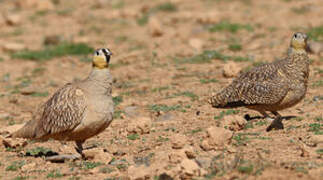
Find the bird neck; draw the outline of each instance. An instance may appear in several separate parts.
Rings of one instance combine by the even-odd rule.
[[[90,82],[93,83],[94,86],[100,87],[106,89],[110,89],[112,84],[112,77],[110,73],[108,68],[100,68],[94,67],[91,72],[87,79],[89,83]]]
[[[306,50],[303,48],[298,48],[290,47],[288,50],[288,55],[291,56],[289,55],[300,54],[298,55],[303,54],[307,54]]]

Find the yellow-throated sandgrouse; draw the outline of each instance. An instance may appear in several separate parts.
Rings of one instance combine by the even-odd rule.
[[[307,41],[307,35],[303,33],[297,32],[292,37],[289,50],[286,58],[256,67],[246,72],[242,73],[229,85],[216,94],[211,96],[209,103],[216,108],[229,108],[244,107],[258,111],[265,117],[269,117],[266,111],[272,112],[275,118],[271,125],[267,127],[267,131],[274,129],[283,129],[282,118],[278,111],[294,106],[304,98],[306,93],[309,73],[309,59],[306,51]]]
[[[108,69],[111,53],[109,49],[103,49],[105,48],[96,50],[92,61],[93,67],[92,71],[86,79],[75,83],[68,83],[56,92],[54,94],[49,100],[42,105],[34,115],[32,120],[28,122],[19,130],[11,134],[11,137],[15,137],[33,139],[43,141],[50,139],[53,139],[63,141],[75,141],[77,146],[76,149],[81,155],[83,150],[82,145],[86,139],[90,138],[98,134],[107,128],[113,119],[113,115],[114,109],[111,95],[112,89],[112,78]],[[71,156],[72,159],[79,158],[80,156],[76,154],[77,156]],[[62,156],[62,159],[69,159],[70,156]],[[54,157],[51,159],[55,159],[59,157]]]

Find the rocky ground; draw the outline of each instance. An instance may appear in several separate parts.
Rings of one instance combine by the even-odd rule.
[[[323,48],[317,43],[323,40],[323,1],[315,0],[273,0],[269,1],[247,0],[153,0],[78,0],[63,1],[59,0],[16,0],[8,1],[0,0],[0,127],[3,141],[0,146],[0,179],[45,179],[57,178],[74,180],[81,179],[223,179],[323,179],[323,173],[323,111],[323,58],[320,54]],[[91,147],[85,151],[87,159],[72,162],[54,163],[45,161],[44,156],[56,153],[65,154],[75,152],[73,143],[52,141],[44,142],[4,139],[5,132],[14,130],[23,123],[29,120],[39,104],[47,100],[54,91],[66,83],[85,78],[91,69],[91,55],[94,48],[109,47],[114,54],[111,60],[111,72],[115,79],[113,94],[116,107],[115,118],[111,126],[102,133],[86,142],[84,147]],[[309,88],[305,99],[295,107],[282,111],[282,115],[295,117],[284,121],[285,130],[266,132],[265,128],[270,124],[263,119],[245,120],[244,115],[259,116],[256,112],[245,109],[212,109],[206,102],[207,96],[229,84],[239,72],[260,64],[284,57],[292,34],[297,31],[303,31],[308,33],[314,45],[310,68]]]

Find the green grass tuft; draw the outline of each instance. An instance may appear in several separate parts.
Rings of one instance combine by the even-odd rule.
[[[309,130],[309,131],[314,132],[315,135],[323,135],[323,125],[320,123],[313,123],[309,124],[310,129]]]
[[[230,23],[229,21],[221,21],[220,23],[212,25],[208,30],[211,32],[215,32],[226,31],[233,33],[236,33],[240,30],[244,29],[248,31],[253,31],[253,27],[251,25],[247,24]]]
[[[317,41],[322,41],[323,39],[323,25],[320,26],[311,28],[307,33],[310,39]]]
[[[237,43],[232,43],[234,44],[229,44],[228,48],[230,49],[228,50],[234,51],[238,51],[242,50],[242,45]]]
[[[232,60],[236,62],[248,61],[252,60],[250,59],[245,57],[235,56],[231,56],[225,55],[220,52],[213,50],[206,50],[199,54],[191,57],[183,58],[174,58],[175,63],[179,64],[183,64],[187,63],[192,64],[198,64],[209,63],[212,61],[210,60],[216,59],[224,61]]]
[[[117,97],[113,97],[113,101],[115,106],[118,106],[122,101],[123,103],[123,97],[121,96],[115,96]]]
[[[175,111],[177,110],[182,111],[184,110],[181,105],[177,105],[169,106],[162,104],[155,104],[151,105],[147,108],[151,111],[156,112],[162,112],[160,111],[164,112]]]
[[[56,171],[51,171],[51,172],[47,174],[47,178],[60,178],[64,176],[59,170],[54,170]]]
[[[131,140],[135,140],[140,138],[139,135],[140,134],[131,134],[127,136],[127,139]]]
[[[160,4],[154,8],[156,9],[154,10],[158,11],[173,12],[177,11],[177,7],[172,3],[171,2],[167,2],[165,3]]]
[[[241,173],[247,174],[251,174],[252,173],[254,168],[252,164],[248,165],[246,165],[240,166],[238,167],[238,171]]]
[[[25,163],[25,161],[15,161],[10,164],[12,165],[7,166],[5,170],[8,171],[16,171],[20,169]]]
[[[93,169],[94,168],[102,165],[102,163],[98,162],[93,162],[86,161],[82,162],[82,168],[80,169],[86,169],[84,170]]]
[[[86,55],[93,52],[94,50],[93,48],[83,43],[75,43],[77,44],[69,43],[63,43],[56,46],[54,46],[48,47],[42,50],[38,50],[34,51],[26,50],[18,52],[11,54],[12,58],[22,59],[26,59],[30,60],[39,61],[49,60],[55,57],[60,57],[68,55]]]
[[[204,84],[213,83],[215,83],[219,81],[216,79],[200,79],[200,83]]]
[[[315,81],[312,85],[312,87],[315,87],[313,88],[318,87],[322,87],[323,85],[323,80],[317,80],[319,81]]]

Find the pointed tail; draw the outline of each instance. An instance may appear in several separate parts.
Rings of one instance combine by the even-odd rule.
[[[239,96],[239,94],[236,89],[235,89],[231,86],[229,86],[216,94],[212,94],[210,98],[208,99],[208,103],[212,105],[212,107],[217,108],[234,108],[248,105],[244,102],[243,102]]]

